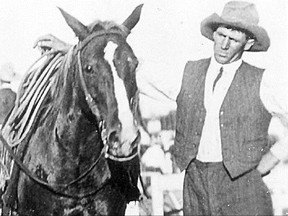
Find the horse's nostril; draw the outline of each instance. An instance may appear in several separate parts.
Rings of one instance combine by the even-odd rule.
[[[119,137],[117,131],[113,131],[109,133],[108,138],[108,142],[111,143],[115,142],[119,142]]]

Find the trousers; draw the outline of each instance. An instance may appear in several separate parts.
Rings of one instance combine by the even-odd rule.
[[[223,216],[225,215],[229,216],[236,215],[242,216],[255,215],[273,215],[273,209],[271,197],[269,190],[263,181],[260,173],[255,168],[239,177],[232,179],[222,162],[212,163],[205,163],[195,160],[190,163],[185,174],[183,192],[183,212],[185,216],[200,215],[219,215]]]

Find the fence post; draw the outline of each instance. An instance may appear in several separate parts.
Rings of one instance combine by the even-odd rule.
[[[150,176],[151,180],[151,187],[152,205],[153,215],[155,215],[160,216],[164,214],[163,211],[163,191],[161,186],[161,182],[159,182],[160,178],[160,174],[159,173],[155,173]]]

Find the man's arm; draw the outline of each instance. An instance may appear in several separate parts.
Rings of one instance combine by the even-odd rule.
[[[287,159],[288,155],[288,115],[287,84],[285,83],[280,83],[276,82],[272,83],[274,81],[275,73],[272,73],[272,71],[265,71],[262,80],[260,92],[260,96],[263,103],[272,116],[268,131],[269,138],[271,138],[274,144],[266,154],[262,156],[262,158],[257,168],[261,174],[265,174],[275,167],[280,161]]]
[[[264,175],[274,168],[280,161],[276,156],[275,157],[271,151],[269,151],[264,155],[263,155],[261,160],[257,167],[257,170],[263,175]]]
[[[64,42],[53,35],[52,34],[48,34],[38,38],[35,42],[33,48],[39,47],[38,48],[41,52],[41,54],[48,52],[58,51],[66,53],[71,47],[71,45],[67,43]]]

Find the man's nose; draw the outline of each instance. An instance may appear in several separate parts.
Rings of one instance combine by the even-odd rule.
[[[228,36],[224,38],[222,42],[221,48],[224,49],[228,49],[230,45],[230,40]]]

